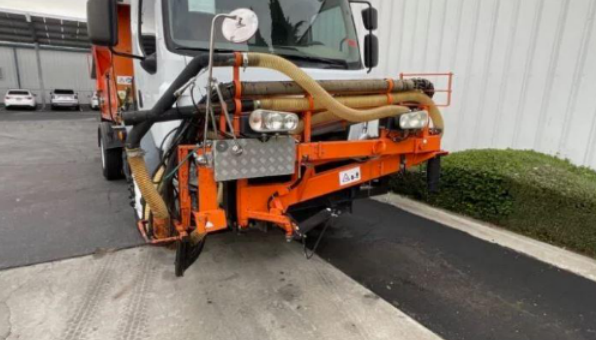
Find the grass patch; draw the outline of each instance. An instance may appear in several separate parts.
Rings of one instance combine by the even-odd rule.
[[[553,244],[580,252],[592,257],[596,257],[596,172],[586,168],[575,166],[566,161],[531,151],[499,150],[475,150],[456,153],[444,158],[440,192],[436,194],[429,194],[426,189],[426,178],[425,169],[421,168],[394,176],[391,185],[395,192],[430,204],[445,209],[498,225],[510,230]]]

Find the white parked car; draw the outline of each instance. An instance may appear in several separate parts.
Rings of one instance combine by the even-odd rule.
[[[50,103],[51,101],[51,109],[55,110],[59,108],[68,108],[78,110],[80,109],[80,105],[78,95],[74,90],[66,89],[55,89],[51,94]]]
[[[94,92],[91,98],[90,103],[90,108],[93,110],[98,110],[99,108],[99,97],[97,92]]]
[[[35,95],[32,94],[31,91],[24,89],[14,89],[8,91],[5,96],[4,100],[5,106],[7,110],[14,108],[27,108],[35,110],[37,105],[36,102]]]

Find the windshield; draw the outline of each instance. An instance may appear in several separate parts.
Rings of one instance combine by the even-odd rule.
[[[313,63],[317,65],[353,69],[362,68],[356,33],[348,2],[343,0],[174,0],[168,0],[169,33],[175,47],[181,49],[194,49],[207,50],[209,46],[210,26],[215,14],[228,13],[240,7],[251,8],[259,17],[259,31],[248,43],[239,45],[226,42],[221,33],[220,24],[216,25],[216,49],[224,51],[248,51],[272,53],[303,63]]]

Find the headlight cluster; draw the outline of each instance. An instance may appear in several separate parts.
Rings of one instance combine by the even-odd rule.
[[[399,122],[401,129],[407,130],[411,130],[422,129],[429,124],[429,115],[427,111],[417,111],[415,112],[407,113],[400,116],[400,120]]]
[[[289,132],[294,130],[298,127],[299,121],[298,115],[292,113],[275,111],[261,110],[256,110],[250,114],[249,123],[252,130],[261,133],[272,133]]]

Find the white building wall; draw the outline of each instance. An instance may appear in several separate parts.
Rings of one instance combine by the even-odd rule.
[[[95,87],[95,82],[90,76],[91,62],[89,53],[49,50],[41,49],[40,54],[45,91],[46,103],[50,100],[50,92],[55,89],[72,89],[79,94],[80,103],[88,104]],[[38,95],[37,102],[41,104],[41,91],[36,54],[34,49],[16,47],[18,62],[21,88],[28,89]],[[18,84],[14,60],[14,54],[13,47],[0,46],[0,67],[2,71],[2,77],[0,77],[0,102],[3,102],[4,96],[7,90],[17,88]]]
[[[445,110],[446,123],[445,148],[452,151],[476,148],[502,148],[531,149],[569,159],[576,164],[596,167],[596,0],[373,0],[380,17],[380,28],[377,32],[381,45],[381,66],[372,73],[375,77],[397,76],[401,72],[455,72],[453,105]],[[354,4],[355,10],[362,7]],[[446,85],[439,81],[440,88]]]

